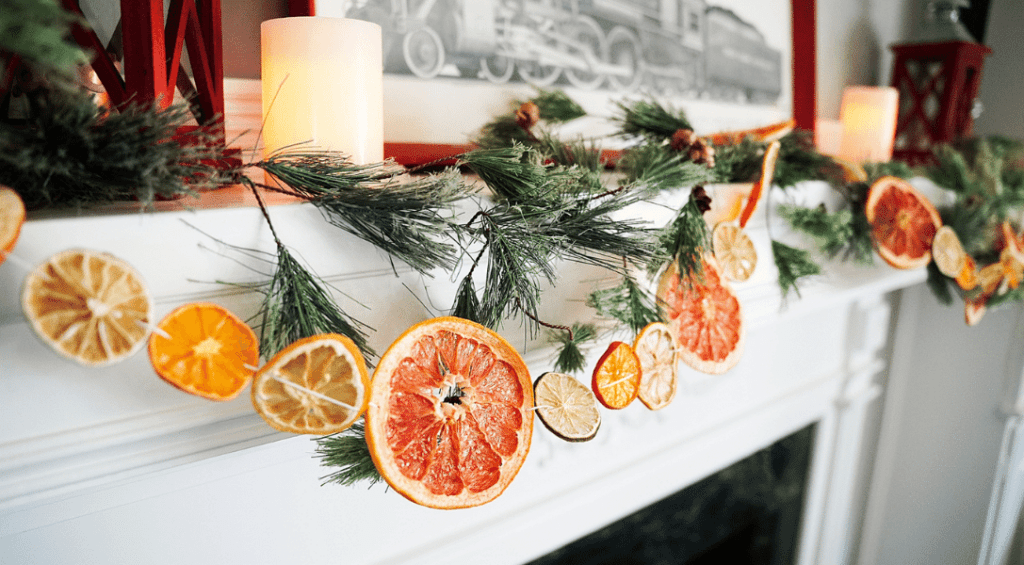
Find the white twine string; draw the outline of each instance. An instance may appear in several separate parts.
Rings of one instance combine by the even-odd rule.
[[[1,249],[0,250],[0,257],[14,265],[29,273],[38,276],[43,279],[48,281],[53,280],[46,273],[42,271],[35,273],[36,267],[26,260],[11,252],[7,252]]]
[[[142,319],[136,319],[136,323],[140,326],[151,331],[164,338],[169,340],[173,339],[171,335],[156,325],[146,321]]]
[[[359,411],[356,407],[317,392],[293,382],[283,379],[272,372],[269,374],[270,378],[282,384],[304,392],[319,399],[353,411]]]

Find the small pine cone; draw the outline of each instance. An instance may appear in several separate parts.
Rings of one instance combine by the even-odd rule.
[[[528,131],[539,122],[540,116],[540,111],[538,106],[534,103],[529,101],[522,104],[515,114],[515,123],[525,130]]]
[[[691,146],[694,140],[693,134],[694,134],[693,130],[687,129],[677,129],[674,133],[671,139],[670,145],[672,149],[680,152],[687,151]]]
[[[698,210],[703,214],[711,209],[711,198],[707,194],[703,186],[701,185],[696,185],[691,192],[690,197],[695,203]]]
[[[707,143],[702,139],[697,139],[690,145],[688,153],[691,160],[696,163],[701,164],[706,164],[708,168],[714,167],[715,160],[714,158],[715,152],[714,147]]]

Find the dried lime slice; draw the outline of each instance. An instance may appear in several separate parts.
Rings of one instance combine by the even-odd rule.
[[[537,414],[543,424],[553,433],[561,439],[572,442],[583,442],[594,438],[600,426],[601,421],[597,400],[590,388],[571,376],[563,373],[549,372],[540,376],[534,383],[534,391]]]

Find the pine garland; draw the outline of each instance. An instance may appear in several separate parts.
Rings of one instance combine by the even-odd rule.
[[[0,52],[18,57],[32,66],[37,74],[48,77],[51,84],[60,83],[70,86],[73,76],[72,70],[88,61],[88,57],[78,45],[69,39],[71,25],[78,22],[78,18],[63,9],[56,0],[4,0],[3,8],[0,12]],[[0,85],[7,79],[2,73],[4,69],[0,65]]]
[[[661,252],[646,263],[649,272],[658,272],[668,257],[676,261],[678,273],[681,280],[703,280],[703,256],[710,249],[711,239],[710,231],[702,215],[710,208],[710,200],[702,187],[698,186],[692,190],[687,203],[682,207],[673,221],[660,231],[658,238],[658,246]]]
[[[778,273],[778,283],[785,298],[792,289],[799,296],[798,281],[806,277],[821,274],[821,268],[810,258],[810,254],[806,251],[789,246],[772,238],[771,242],[773,257]]]
[[[637,185],[645,194],[652,195],[662,191],[712,182],[718,178],[717,169],[710,169],[706,166],[689,160],[680,152],[670,150],[667,146],[646,144],[626,150],[615,166],[623,175],[622,185]]]
[[[383,480],[373,462],[365,437],[365,421],[361,419],[345,431],[317,439],[316,455],[320,460],[321,466],[335,469],[323,478],[324,484],[333,483],[345,486],[351,486],[360,482],[369,481],[369,487]]]
[[[819,249],[831,258],[841,255],[869,265],[873,260],[873,252],[870,229],[858,228],[858,220],[864,219],[856,217],[850,209],[844,209],[830,214],[822,205],[816,208],[806,208],[798,206],[779,206],[779,213],[794,229],[812,237],[818,245]]]
[[[668,143],[677,130],[686,129],[693,129],[683,110],[669,109],[652,99],[646,99],[627,103],[621,102],[617,103],[617,112],[612,119],[619,124],[622,136],[629,137],[640,137],[648,142],[661,143]]]
[[[586,304],[596,310],[598,316],[614,319],[630,328],[635,334],[640,332],[646,325],[662,320],[655,298],[632,277],[628,275],[623,276],[621,282],[615,287],[593,291],[587,296]]]

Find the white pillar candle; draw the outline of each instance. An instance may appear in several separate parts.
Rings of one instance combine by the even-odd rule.
[[[380,25],[360,20],[318,17],[292,17],[266,21],[261,24],[261,55],[264,156],[297,143],[306,147],[345,153],[358,165],[383,161],[382,35]]]
[[[841,121],[829,119],[817,119],[815,123],[815,129],[814,134],[815,146],[820,153],[827,155],[834,156],[839,155],[841,147],[843,134],[843,126]]]
[[[897,121],[899,95],[897,89],[890,87],[871,87],[857,86],[844,89],[841,107],[841,119],[843,130],[839,156],[855,163],[874,162],[883,162],[891,160]]]

